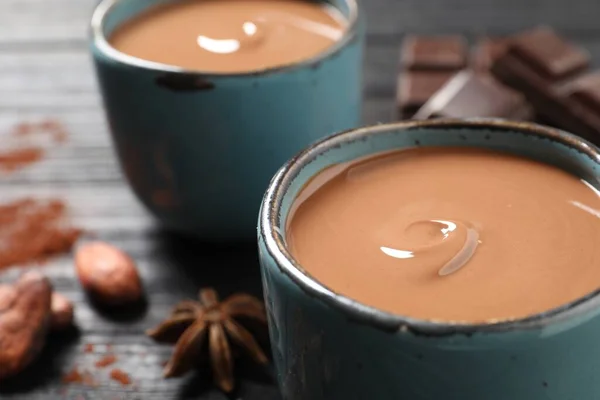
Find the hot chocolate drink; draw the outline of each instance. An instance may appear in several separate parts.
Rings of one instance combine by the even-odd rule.
[[[389,153],[330,168],[317,175],[299,194],[288,216],[286,238],[291,254],[309,274],[332,290],[371,306],[397,314],[421,319],[468,322],[488,322],[526,317],[564,305],[596,290],[600,284],[600,193],[592,184],[553,166],[516,156],[474,148],[422,148]]]
[[[342,37],[347,23],[341,13],[327,3],[297,0],[188,0],[155,7],[120,26],[110,37],[110,44],[121,52],[138,58],[205,72],[235,73],[259,70],[291,64],[317,56]]]

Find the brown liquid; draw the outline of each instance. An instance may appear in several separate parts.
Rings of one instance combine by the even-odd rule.
[[[479,322],[519,318],[556,308],[592,292],[600,287],[600,194],[586,182],[557,168],[520,157],[474,149],[445,148],[400,151],[324,171],[302,190],[291,212],[286,236],[290,251],[306,271],[332,290],[377,308],[410,317],[450,321]]]
[[[110,38],[111,45],[121,52],[138,58],[181,67],[186,69],[228,73],[258,70],[290,64],[314,57],[325,50],[342,37],[346,22],[338,11],[324,3],[296,0],[189,0],[156,7],[129,21],[117,29]]]

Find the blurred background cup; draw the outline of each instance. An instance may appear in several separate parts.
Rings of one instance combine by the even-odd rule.
[[[361,116],[362,60],[364,29],[355,0],[329,0],[348,20],[347,29],[342,38],[318,56],[291,65],[244,73],[227,74],[198,72],[135,58],[119,52],[110,46],[108,39],[113,31],[123,23],[147,9],[165,2],[158,0],[104,0],[96,8],[91,21],[91,50],[116,153],[128,182],[139,199],[166,228],[191,234],[206,240],[253,240],[256,234],[256,220],[262,196],[271,176],[293,154],[315,140],[332,133],[359,125]]]

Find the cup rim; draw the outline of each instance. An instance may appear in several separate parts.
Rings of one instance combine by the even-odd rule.
[[[101,54],[108,58],[129,66],[160,73],[166,73],[186,75],[198,75],[209,78],[253,77],[270,74],[289,72],[318,64],[344,48],[358,33],[360,9],[357,0],[344,0],[349,8],[348,26],[341,39],[323,51],[310,58],[289,64],[235,73],[193,70],[168,64],[141,59],[121,52],[111,46],[103,32],[104,21],[114,7],[125,0],[102,0],[94,9],[90,23],[90,35],[92,43]],[[173,3],[178,0],[171,0],[167,3]]]
[[[269,185],[262,202],[259,223],[259,240],[263,241],[266,251],[275,261],[281,271],[285,274],[303,291],[308,295],[322,301],[345,314],[353,321],[391,332],[408,332],[421,336],[446,336],[458,334],[468,335],[484,332],[508,332],[518,330],[539,329],[586,313],[600,306],[600,288],[587,295],[553,309],[529,316],[514,319],[472,323],[430,320],[408,317],[388,312],[369,306],[335,292],[305,271],[288,251],[283,234],[278,228],[282,217],[280,211],[282,200],[292,181],[306,164],[327,150],[373,135],[382,134],[391,130],[402,130],[407,132],[412,129],[425,127],[442,129],[463,128],[477,128],[490,130],[513,131],[534,135],[560,143],[578,151],[600,165],[600,149],[583,139],[561,130],[532,123],[481,118],[463,119],[442,119],[419,121],[406,121],[359,128],[337,133],[313,144],[288,161],[276,174]]]

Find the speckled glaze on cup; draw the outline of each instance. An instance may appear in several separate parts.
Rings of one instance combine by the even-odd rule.
[[[204,239],[215,240],[254,239],[260,201],[270,179],[280,165],[295,153],[314,141],[339,130],[352,128],[360,124],[362,55],[364,30],[355,0],[327,0],[348,18],[349,26],[343,38],[317,57],[293,65],[235,74],[203,73],[139,59],[120,53],[108,44],[107,38],[120,24],[152,6],[175,0],[103,0],[97,7],[92,17],[90,46],[115,148],[126,178],[136,195],[151,212],[169,228],[187,232]]]
[[[600,400],[600,291],[550,311],[519,320],[478,324],[439,323],[390,314],[361,304],[331,290],[305,272],[287,251],[284,231],[289,208],[299,191],[307,181],[325,167],[383,151],[423,146],[471,146],[504,151],[556,165],[597,185],[599,181],[600,157],[598,149],[575,136],[553,129],[532,124],[487,120],[455,121],[434,120],[383,125],[341,133],[313,145],[290,161],[276,174],[264,198],[259,221],[259,250],[272,345],[279,382],[285,399],[319,400],[323,399],[430,400]]]

